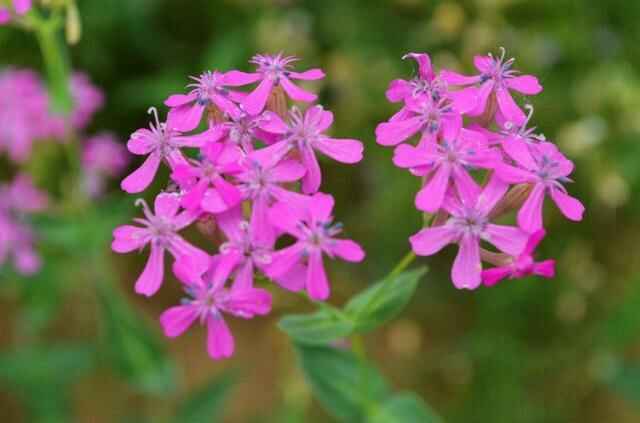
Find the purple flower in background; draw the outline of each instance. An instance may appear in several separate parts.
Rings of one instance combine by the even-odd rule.
[[[181,305],[168,308],[160,317],[160,322],[167,337],[174,338],[184,333],[197,319],[200,324],[207,326],[207,350],[210,357],[215,360],[232,357],[235,348],[234,339],[224,318],[225,313],[239,318],[250,319],[257,315],[267,315],[271,309],[272,299],[270,293],[262,289],[240,287],[229,289],[224,286],[224,281],[215,283],[211,278],[218,265],[215,257],[210,268],[203,278],[188,278],[182,277],[188,297],[183,300]],[[182,272],[176,272],[180,278]]]
[[[331,195],[318,193],[309,198],[304,207],[279,203],[272,207],[269,213],[271,223],[279,229],[292,236],[297,240],[294,244],[276,252],[272,256],[271,264],[265,269],[268,275],[287,289],[298,290],[305,287],[310,297],[315,300],[325,300],[329,297],[330,289],[323,262],[323,253],[331,258],[338,257],[351,262],[359,262],[364,259],[365,253],[361,247],[352,240],[334,238],[342,231],[342,225],[338,223],[333,223],[332,210],[335,202]]]
[[[74,128],[79,129],[85,129],[88,125],[96,112],[104,106],[104,94],[99,88],[92,84],[87,74],[80,72],[74,72],[70,79],[70,89],[74,104],[70,119]]]
[[[262,127],[265,131],[283,135],[283,139],[264,149],[277,158],[281,158],[294,150],[299,156],[307,171],[302,180],[302,191],[306,194],[312,194],[318,191],[321,184],[321,170],[315,152],[316,150],[342,163],[352,164],[361,161],[363,156],[363,145],[361,141],[352,139],[339,139],[328,137],[324,132],[333,124],[333,113],[325,110],[320,106],[316,105],[308,109],[304,114],[294,107],[290,113],[290,122],[287,126],[277,115],[273,114],[270,122]]]
[[[517,255],[522,252],[527,241],[527,233],[516,227],[492,224],[489,220],[489,213],[506,192],[508,185],[494,176],[481,193],[471,201],[460,201],[451,195],[444,200],[443,207],[451,216],[443,225],[430,227],[421,230],[410,238],[411,245],[416,254],[422,256],[429,256],[438,252],[447,245],[453,243],[458,244],[459,248],[451,273],[453,284],[460,289],[475,289],[480,285],[482,267],[480,255],[480,241],[484,240],[492,244],[500,250],[511,255]]]
[[[0,25],[8,24],[12,19],[12,12],[19,16],[25,15],[32,7],[32,0],[12,0],[12,7],[0,5]]]
[[[26,175],[18,175],[11,183],[0,185],[0,268],[11,257],[17,271],[24,275],[29,275],[38,271],[41,265],[40,260],[33,246],[36,239],[35,235],[29,226],[24,221],[24,215],[45,210],[48,205],[48,198],[46,194],[35,187],[30,177]]]
[[[497,174],[507,182],[516,184],[521,183],[532,183],[534,188],[518,213],[518,225],[530,234],[543,228],[542,210],[545,196],[547,192],[562,213],[569,219],[575,221],[581,221],[584,211],[584,207],[580,201],[570,196],[562,183],[571,181],[568,177],[573,171],[573,163],[564,156],[555,145],[549,142],[543,142],[536,144],[521,143],[519,148],[513,147],[505,150],[515,162],[516,166],[503,163],[495,169]]]
[[[143,226],[124,225],[115,229],[113,235],[112,250],[118,253],[126,253],[143,249],[148,243],[150,247],[150,254],[146,265],[135,285],[136,292],[150,297],[160,289],[164,276],[164,259],[165,251],[169,251],[176,261],[185,261],[189,263],[189,273],[200,274],[206,270],[209,264],[209,255],[198,248],[185,241],[177,232],[194,222],[199,215],[189,211],[179,212],[180,204],[180,196],[176,194],[162,193],[155,198],[155,214],[151,211],[144,200],[137,200],[143,207],[145,219],[134,219],[134,221]]]
[[[490,54],[486,56],[475,56],[474,65],[481,74],[473,76],[465,76],[452,71],[445,70],[441,74],[442,79],[452,85],[475,85],[472,89],[476,91],[476,107],[468,114],[476,116],[481,115],[485,110],[490,94],[495,93],[500,114],[508,120],[517,124],[521,124],[527,119],[524,113],[517,105],[510,94],[510,90],[514,90],[526,95],[535,95],[543,90],[536,77],[529,75],[517,76],[518,71],[512,69],[515,58],[505,60],[506,49],[501,48],[501,56],[497,58]]]
[[[130,159],[126,149],[124,145],[118,141],[115,135],[107,132],[103,132],[93,136],[84,141],[82,153],[82,165],[84,172],[84,185],[87,193],[92,197],[99,197],[104,191],[105,185],[107,178],[115,178],[121,175],[125,171]]]
[[[300,80],[316,80],[324,78],[324,72],[319,69],[313,69],[303,72],[296,72],[291,70],[291,64],[299,59],[292,56],[284,56],[280,53],[276,55],[257,55],[250,61],[258,67],[255,73],[248,73],[237,71],[231,71],[225,74],[225,80],[230,84],[238,86],[250,84],[260,81],[255,90],[245,97],[242,103],[245,110],[252,115],[256,115],[263,111],[270,93],[276,86],[281,86],[290,98],[296,101],[309,102],[315,101],[317,96],[300,88],[291,82],[291,79]]]
[[[168,117],[168,125],[173,129],[183,132],[190,131],[194,129],[200,124],[204,111],[209,107],[213,105],[219,108],[222,112],[231,113],[236,109],[234,102],[238,102],[242,100],[245,95],[228,90],[227,86],[243,85],[234,82],[232,78],[227,78],[223,73],[216,71],[206,71],[198,77],[191,77],[196,82],[188,85],[192,89],[187,95],[177,94],[172,95],[165,101],[165,105],[171,108]]]
[[[0,151],[5,150],[8,154],[10,159],[16,162],[23,162],[29,159],[32,150],[32,146],[35,141],[49,136],[57,125],[50,116],[49,109],[49,101],[46,89],[34,71],[10,69],[0,73]]]
[[[508,264],[485,270],[482,273],[482,281],[485,286],[493,286],[505,278],[514,279],[521,278],[532,275],[541,276],[545,278],[553,278],[555,274],[555,260],[545,260],[541,262],[535,262],[533,256],[535,250],[546,234],[545,230],[540,230],[531,234],[524,249],[519,255],[513,256]]]

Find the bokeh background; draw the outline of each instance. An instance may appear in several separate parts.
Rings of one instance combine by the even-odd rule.
[[[207,69],[250,69],[247,60],[256,52],[284,52],[302,57],[302,68],[323,67],[328,77],[318,85],[321,103],[336,113],[333,134],[365,141],[365,161],[355,168],[324,161],[324,190],[337,196],[336,216],[345,223],[347,234],[363,243],[369,257],[362,266],[331,264],[334,303],[339,304],[387,272],[408,251],[407,237],[418,229],[422,219],[412,204],[419,180],[391,165],[391,151],[374,144],[375,124],[389,117],[396,110],[383,97],[389,80],[415,73],[414,65],[400,59],[407,51],[429,52],[436,65],[470,71],[472,56],[505,47],[516,59],[516,68],[539,77],[545,90],[531,101],[535,108],[534,124],[576,163],[575,182],[568,188],[588,207],[583,223],[568,223],[549,203],[545,217],[549,232],[540,255],[558,259],[558,276],[553,280],[525,279],[471,292],[457,291],[447,277],[455,249],[421,261],[431,267],[404,315],[366,338],[368,350],[397,389],[418,391],[448,423],[640,422],[640,200],[640,2],[624,0],[477,0],[459,1],[381,0],[215,0],[81,0],[79,6],[84,29],[82,41],[70,51],[74,68],[86,71],[107,94],[107,105],[94,121],[95,128],[113,130],[125,141],[130,133],[148,123],[147,108],[184,89],[188,77]],[[229,387],[218,408],[219,422],[323,422],[332,420],[313,399],[298,367],[288,338],[276,328],[277,319],[287,312],[311,310],[309,305],[284,292],[277,293],[274,311],[268,318],[231,322],[237,338],[237,356],[225,362],[211,362],[204,352],[204,331],[196,330],[172,342],[161,337],[157,315],[182,296],[176,284],[167,284],[152,301],[133,295],[132,285],[142,267],[144,257],[115,256],[107,251],[111,229],[134,214],[133,198],[114,193],[83,221],[45,221],[42,226],[49,243],[43,254],[47,265],[38,276],[26,279],[0,273],[0,421],[155,422],[174,416],[184,398],[215,380]],[[33,36],[14,29],[0,28],[0,64],[43,69]],[[50,180],[65,163],[51,151],[39,151],[31,171]],[[107,263],[92,261],[91,250],[110,254]]]

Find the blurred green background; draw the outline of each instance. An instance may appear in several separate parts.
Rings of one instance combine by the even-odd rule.
[[[397,389],[418,391],[447,422],[531,423],[536,422],[639,422],[640,418],[640,201],[640,2],[624,0],[470,0],[466,1],[374,0],[216,0],[80,0],[79,7],[84,29],[82,41],[71,52],[74,68],[88,72],[108,97],[91,128],[113,130],[124,140],[133,131],[148,124],[147,107],[160,104],[171,93],[182,92],[188,77],[207,69],[252,69],[246,61],[256,52],[284,52],[302,57],[301,68],[323,67],[328,77],[319,84],[320,102],[336,114],[333,135],[363,139],[366,146],[363,164],[351,167],[323,161],[324,190],[337,196],[336,216],[345,223],[346,235],[362,242],[369,255],[364,265],[330,265],[334,294],[331,301],[338,304],[386,273],[408,248],[408,236],[418,230],[421,219],[412,202],[420,181],[391,164],[392,151],[375,145],[374,127],[396,110],[383,96],[390,79],[413,75],[414,64],[400,60],[407,51],[428,52],[436,64],[470,72],[472,56],[504,48],[516,59],[516,69],[539,76],[545,90],[533,99],[535,125],[577,164],[570,190],[588,207],[583,223],[566,222],[553,206],[547,205],[545,221],[549,233],[540,250],[541,256],[558,258],[558,276],[553,280],[526,279],[472,292],[456,291],[448,278],[454,247],[433,258],[419,260],[432,268],[403,316],[366,339],[371,354]],[[169,283],[151,301],[134,295],[132,287],[145,257],[117,256],[107,252],[111,229],[135,214],[132,197],[118,194],[106,199],[96,214],[68,222],[55,220],[43,223],[45,239],[53,240],[43,253],[47,265],[39,276],[28,279],[0,275],[0,421],[156,422],[184,411],[184,399],[213,381],[211,396],[220,399],[219,422],[322,422],[331,420],[313,399],[297,367],[288,338],[275,327],[279,316],[311,308],[285,291],[276,294],[274,312],[268,318],[230,322],[237,340],[237,355],[226,362],[210,362],[204,349],[204,331],[197,328],[174,342],[161,337],[156,317],[182,295],[177,284]],[[12,29],[0,28],[0,63],[42,69],[36,44],[31,35]],[[108,261],[93,258],[108,253]]]

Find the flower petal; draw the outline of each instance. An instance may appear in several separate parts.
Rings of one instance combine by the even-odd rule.
[[[147,229],[131,225],[124,225],[116,228],[113,232],[114,239],[111,246],[113,251],[120,253],[128,253],[135,250],[141,249],[148,241],[147,234]]]
[[[144,191],[152,182],[157,172],[161,160],[160,155],[154,152],[150,154],[140,167],[124,179],[121,183],[121,188],[128,193],[132,194]]]
[[[164,275],[164,248],[152,244],[150,255],[144,269],[135,284],[135,292],[149,297],[155,294],[159,289],[162,283]]]
[[[324,301],[329,297],[330,291],[328,280],[325,271],[322,257],[322,253],[318,250],[311,252],[309,258],[309,262],[307,272],[306,288],[310,298],[317,301]]]
[[[210,357],[215,360],[232,357],[234,350],[234,339],[223,317],[219,315],[211,316],[207,319],[207,350]]]
[[[376,129],[376,139],[379,145],[390,146],[399,144],[417,133],[423,125],[422,118],[418,116],[414,116],[405,120],[399,120],[391,122],[385,122],[378,125]]]
[[[541,92],[543,88],[539,83],[537,78],[531,75],[524,75],[506,79],[505,83],[508,87],[526,95],[535,95]]]
[[[488,224],[482,236],[483,239],[492,244],[501,251],[513,256],[516,256],[522,253],[528,240],[528,234],[519,228],[514,226],[506,226],[502,225]]]
[[[543,220],[542,213],[545,191],[546,190],[543,184],[540,183],[535,185],[529,196],[519,211],[517,217],[518,225],[525,231],[529,233],[535,232],[543,228]]]
[[[505,266],[506,267],[497,267],[485,270],[482,271],[481,276],[483,285],[488,286],[494,286],[499,282],[507,277],[511,272],[510,268]]]
[[[197,309],[190,305],[185,305],[179,306],[172,307],[163,312],[160,317],[160,323],[166,336],[172,338],[176,337],[182,334],[191,326],[198,316]]]
[[[427,256],[435,254],[447,245],[455,241],[459,233],[454,229],[445,224],[441,226],[436,226],[423,229],[409,238],[413,251],[418,255],[423,256]]]
[[[562,190],[557,188],[551,188],[550,193],[553,200],[564,216],[571,220],[576,221],[582,220],[585,208],[580,201],[572,197]]]
[[[258,87],[245,98],[242,104],[244,108],[248,113],[252,115],[256,115],[260,113],[264,108],[267,101],[268,97],[272,90],[273,86],[273,81],[269,78],[263,78]]]
[[[475,236],[465,235],[460,242],[458,253],[454,261],[451,274],[454,285],[459,289],[476,289],[481,283],[481,276],[482,266],[479,251],[479,241]]]
[[[350,139],[340,139],[320,137],[312,145],[326,155],[341,163],[352,164],[361,161],[363,157],[363,145],[361,141]]]
[[[418,193],[415,199],[415,205],[419,210],[434,213],[441,207],[446,192],[448,187],[451,173],[451,168],[448,164],[444,163],[438,166],[431,178],[423,188]]]
[[[335,239],[330,247],[332,254],[336,255],[344,260],[351,262],[361,262],[365,257],[365,253],[361,246],[355,242],[351,240],[345,239]]]
[[[316,95],[301,88],[294,84],[286,77],[282,77],[280,80],[281,85],[290,98],[296,101],[308,102],[312,102],[317,99],[317,95]]]

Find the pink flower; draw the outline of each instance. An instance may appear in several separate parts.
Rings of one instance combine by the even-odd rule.
[[[489,148],[486,139],[481,133],[463,128],[457,133],[453,139],[443,139],[441,143],[430,142],[421,144],[416,147],[406,144],[401,144],[396,148],[393,160],[396,165],[400,167],[414,169],[414,173],[431,175],[428,181],[421,190],[416,197],[416,207],[420,210],[435,213],[441,206],[448,188],[450,181],[454,184],[460,196],[468,199],[478,195],[480,189],[467,170],[471,168],[493,168],[501,159],[496,150]]]
[[[493,177],[481,193],[471,201],[459,201],[452,196],[447,197],[442,207],[452,216],[442,225],[423,229],[409,239],[416,255],[427,256],[435,254],[445,246],[452,243],[458,244],[459,248],[452,270],[452,281],[457,288],[475,289],[480,285],[482,266],[480,256],[480,240],[485,240],[507,254],[516,255],[522,251],[527,241],[527,234],[516,227],[498,225],[490,223],[488,216],[495,205],[504,195],[508,186],[497,177]]]
[[[435,100],[430,96],[423,96],[407,99],[406,111],[401,117],[397,116],[388,122],[383,122],[376,127],[376,139],[379,144],[386,146],[396,145],[419,133],[421,134],[421,143],[435,142],[440,133],[447,139],[452,139],[462,125],[462,119],[459,112],[453,109],[450,99],[446,97]]]
[[[238,150],[231,146],[227,146],[219,142],[209,142],[201,148],[201,159],[175,165],[171,176],[185,192],[182,201],[183,207],[192,210],[201,209],[210,213],[219,213],[227,210],[237,205],[242,200],[242,195],[238,188],[224,178],[225,175],[237,173],[241,170],[238,162],[240,155]]]
[[[32,0],[13,0],[13,11],[16,15],[21,16],[25,15],[32,7]],[[0,5],[0,26],[9,23],[12,19],[12,11],[10,7],[6,6]]]
[[[269,207],[278,201],[286,203],[302,202],[303,195],[285,189],[282,185],[300,180],[306,173],[305,167],[297,161],[290,159],[279,159],[271,154],[265,149],[257,150],[241,161],[242,171],[235,176],[238,182],[238,187],[242,193],[244,198],[250,200],[252,204],[251,213],[251,225],[254,231],[264,239],[268,239],[274,236],[274,231],[268,220],[267,214]]]
[[[122,181],[121,188],[128,193],[138,193],[144,191],[152,182],[157,172],[161,161],[165,160],[172,169],[177,165],[186,163],[186,159],[179,148],[184,147],[200,147],[207,141],[208,133],[191,136],[184,136],[179,132],[170,128],[164,123],[160,123],[155,108],[149,110],[154,113],[156,122],[150,124],[150,129],[140,129],[132,134],[127,144],[128,149],[132,154],[148,156],[141,166]]]
[[[84,147],[82,153],[82,164],[85,171],[94,172],[113,177],[119,176],[126,168],[129,161],[129,157],[126,149],[122,143],[118,141],[117,137],[113,134],[108,132],[102,132],[87,139],[84,143]]]
[[[560,152],[555,145],[549,142],[541,142],[536,144],[522,142],[505,150],[514,161],[516,166],[503,163],[496,168],[497,174],[508,183],[532,183],[534,188],[518,213],[518,225],[530,234],[543,228],[542,210],[545,193],[549,194],[560,210],[569,219],[575,221],[581,221],[584,211],[584,207],[579,200],[569,196],[562,182],[570,182],[569,176],[573,170],[573,163]],[[515,139],[509,142],[519,143]]]
[[[264,149],[277,158],[281,158],[292,151],[296,151],[307,171],[302,180],[302,189],[304,193],[309,194],[317,192],[321,184],[321,170],[315,153],[315,149],[341,163],[353,164],[361,161],[363,156],[363,143],[353,139],[337,139],[329,137],[324,133],[333,122],[333,114],[329,111],[325,111],[322,106],[316,105],[308,109],[304,115],[295,106],[290,113],[290,124],[286,124],[275,115],[271,115],[271,122],[262,128],[266,131],[283,135],[284,139]]]
[[[74,103],[73,109],[70,116],[72,126],[77,129],[83,129],[87,127],[96,111],[102,108],[104,104],[104,94],[100,89],[91,83],[88,75],[80,72],[75,72],[70,79],[70,88]]]
[[[186,95],[178,94],[172,95],[165,101],[165,105],[171,108],[168,117],[168,125],[172,128],[182,132],[190,131],[196,128],[201,122],[203,113],[207,108],[213,105],[219,108],[222,112],[231,113],[236,109],[234,102],[240,102],[245,95],[231,91],[226,88],[228,86],[245,85],[235,83],[231,78],[227,78],[225,74],[217,71],[208,71],[197,77],[191,77],[196,82],[187,86],[193,89]]]
[[[485,110],[490,94],[495,93],[500,113],[508,120],[520,125],[527,119],[524,113],[517,105],[510,94],[510,90],[514,90],[526,95],[535,95],[542,91],[542,87],[534,76],[528,75],[516,76],[517,72],[512,67],[515,59],[511,58],[505,61],[505,49],[501,48],[502,55],[497,59],[491,55],[485,56],[476,56],[473,63],[480,74],[473,76],[465,76],[452,71],[442,71],[441,78],[451,85],[475,85],[470,89],[476,92],[477,105],[469,114],[473,116],[481,115]]]
[[[324,78],[324,72],[319,69],[313,69],[303,72],[295,72],[291,70],[291,64],[299,59],[292,56],[284,56],[280,53],[276,55],[257,55],[250,61],[258,66],[256,73],[248,73],[237,71],[231,71],[226,74],[226,82],[237,86],[260,82],[256,89],[241,102],[247,112],[253,115],[259,114],[264,108],[270,93],[277,86],[281,86],[292,100],[306,102],[312,102],[316,100],[317,96],[298,87],[292,83],[290,79],[301,80],[316,80]]]
[[[11,257],[17,271],[24,275],[30,275],[38,271],[41,266],[41,262],[33,246],[36,238],[30,227],[23,221],[26,214],[43,211],[48,205],[48,196],[34,186],[30,177],[26,175],[20,174],[11,183],[0,185],[0,268]]]
[[[107,178],[112,178],[120,176],[126,168],[129,162],[129,156],[126,149],[123,144],[118,141],[114,134],[104,132],[85,140],[82,153],[82,165],[84,172],[84,179],[83,183],[85,191],[92,197],[99,197],[104,191]]]
[[[190,265],[190,272],[201,274],[209,266],[209,256],[203,251],[185,241],[177,232],[194,222],[198,215],[188,211],[178,213],[180,205],[180,196],[176,194],[160,193],[155,200],[155,215],[149,208],[144,200],[138,200],[138,204],[143,205],[144,219],[134,219],[143,227],[128,225],[120,226],[114,230],[113,235],[112,250],[118,253],[127,253],[144,248],[148,244],[150,244],[150,255],[146,265],[135,285],[136,292],[150,297],[158,291],[162,283],[164,275],[164,259],[165,251],[169,251],[176,261],[181,260],[188,261]]]
[[[220,252],[218,256],[218,263],[212,276],[213,282],[217,284],[224,283],[235,269],[233,289],[248,289],[253,287],[254,270],[261,269],[271,262],[271,255],[274,242],[274,237],[262,237],[260,232],[256,231],[254,226],[242,219],[242,211],[240,206],[218,215],[217,223],[227,239],[220,247]]]
[[[332,211],[335,202],[331,195],[316,193],[306,202],[305,207],[293,206],[278,202],[270,211],[269,216],[272,224],[286,233],[298,239],[294,244],[276,252],[272,256],[272,260],[266,271],[270,277],[287,289],[296,290],[306,287],[309,296],[315,300],[325,300],[329,297],[330,291],[328,280],[324,269],[323,253],[332,258],[338,257],[351,262],[359,262],[364,259],[365,254],[361,247],[352,240],[334,238],[342,231],[342,224],[333,223]]]
[[[518,255],[512,257],[512,261],[506,265],[482,271],[482,281],[485,286],[493,286],[505,278],[513,279],[522,278],[531,275],[536,275],[552,279],[555,275],[555,260],[547,260],[540,262],[535,262],[533,256],[534,251],[546,234],[545,230],[540,230],[531,234],[523,251]]]
[[[267,111],[257,115],[251,115],[246,113],[240,107],[226,116],[230,119],[220,125],[227,130],[221,139],[223,143],[234,145],[241,149],[244,154],[248,154],[254,151],[254,144],[257,139],[268,144],[272,144],[282,137],[276,134],[270,133],[264,130],[262,126],[269,125],[273,116],[278,117],[274,113]]]
[[[184,280],[189,298],[183,300],[181,305],[172,307],[161,314],[160,322],[167,337],[173,338],[182,334],[197,320],[203,325],[207,325],[207,350],[210,357],[215,360],[232,357],[234,350],[234,339],[223,317],[223,313],[246,319],[250,319],[257,315],[265,315],[270,312],[272,300],[270,293],[262,289],[247,288],[241,287],[229,289],[224,287],[224,281],[217,283],[210,279],[217,266],[215,259],[213,265],[203,279]]]
[[[0,73],[0,150],[6,150],[11,160],[18,162],[23,162],[29,159],[33,143],[37,140],[50,136],[55,128],[54,122],[49,113],[49,101],[46,89],[36,73],[28,70],[17,70],[11,69]]]
[[[432,99],[433,102],[437,102],[444,98],[448,98],[451,102],[452,108],[460,113],[466,113],[475,107],[475,94],[465,90],[457,91],[449,91],[446,82],[434,72],[429,55],[422,53],[407,53],[402,59],[413,58],[418,63],[418,76],[408,81],[401,79],[392,80],[386,94],[387,99],[393,103],[403,101],[410,102],[424,96]],[[400,120],[404,120],[409,113],[405,105],[390,121]]]

